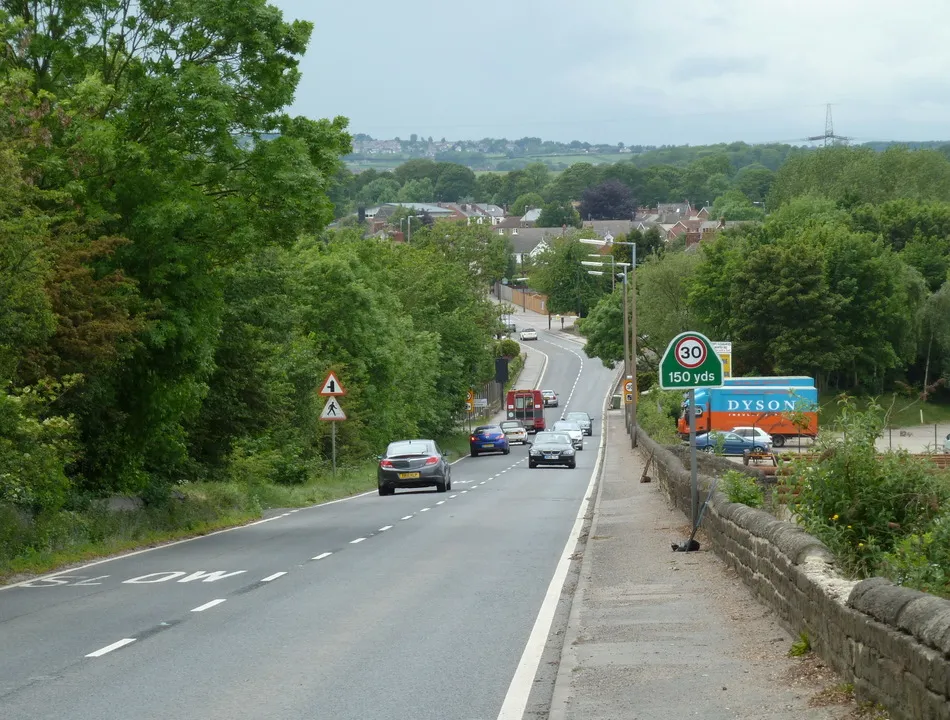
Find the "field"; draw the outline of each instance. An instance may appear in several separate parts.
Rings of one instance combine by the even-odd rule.
[[[889,411],[887,426],[894,428],[950,423],[950,400],[944,396],[937,401],[925,402],[899,394],[889,394],[876,397],[877,404],[881,406],[885,413]],[[820,426],[827,427],[837,418],[840,409],[837,400],[839,394],[834,392],[822,392],[819,399],[820,404],[819,419]],[[871,398],[865,397],[857,397],[856,402],[858,409],[866,409]]]

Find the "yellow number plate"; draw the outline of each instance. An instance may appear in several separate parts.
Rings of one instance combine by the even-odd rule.
[[[416,472],[412,472],[408,473],[401,473],[398,475],[399,479],[415,479],[420,478],[420,473]]]

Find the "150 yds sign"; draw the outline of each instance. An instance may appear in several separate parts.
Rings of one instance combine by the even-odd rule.
[[[660,385],[662,389],[685,389],[699,387],[720,387],[723,383],[723,372],[721,359],[714,351],[710,340],[700,333],[690,331],[679,335],[672,340],[666,350],[660,364]]]

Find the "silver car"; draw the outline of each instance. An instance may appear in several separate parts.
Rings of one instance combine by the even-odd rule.
[[[568,434],[575,449],[579,450],[583,450],[583,439],[584,435],[582,430],[579,425],[575,422],[564,420],[559,420],[554,423],[552,430],[555,432],[562,432]]]
[[[526,328],[521,331],[520,336],[521,341],[538,340],[538,336],[537,331],[533,328]]]
[[[517,420],[508,420],[500,423],[501,428],[510,443],[515,443],[526,444],[528,441],[527,431],[521,421]]]
[[[587,412],[579,411],[573,411],[565,414],[561,419],[564,420],[577,423],[585,435],[592,436],[592,419]]]

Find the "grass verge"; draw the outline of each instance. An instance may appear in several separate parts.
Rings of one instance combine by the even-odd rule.
[[[283,486],[266,483],[197,483],[180,486],[175,498],[159,506],[117,511],[108,509],[105,503],[97,503],[82,511],[61,511],[28,518],[8,507],[0,506],[0,583],[116,554],[154,546],[245,524],[260,518],[270,509],[304,507],[350,496],[376,488],[375,463],[367,463],[354,468],[341,469],[335,477],[323,477],[303,485]]]

